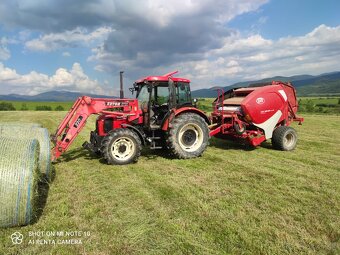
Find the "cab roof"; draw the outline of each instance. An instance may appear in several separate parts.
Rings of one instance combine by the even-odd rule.
[[[162,76],[148,76],[140,79],[135,82],[138,83],[144,82],[159,81],[168,81],[170,77],[175,82],[181,82],[190,83],[190,80],[183,78],[175,77],[171,77],[175,74],[179,72],[178,71],[174,71],[174,72],[169,73]]]

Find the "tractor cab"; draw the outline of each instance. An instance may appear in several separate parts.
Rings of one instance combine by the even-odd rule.
[[[133,90],[137,92],[136,98],[138,99],[139,106],[143,112],[144,118],[144,126],[153,129],[159,128],[167,118],[172,110],[184,107],[193,107],[192,103],[190,87],[190,81],[187,79],[170,77],[177,72],[175,72],[161,76],[150,76],[142,79],[135,82]]]

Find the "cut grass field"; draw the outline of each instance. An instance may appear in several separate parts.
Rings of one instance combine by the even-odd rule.
[[[171,159],[164,153],[144,150],[138,163],[124,166],[110,166],[81,148],[82,141],[88,140],[90,130],[94,127],[94,116],[89,121],[67,153],[62,156],[60,162],[54,165],[56,177],[49,187],[47,199],[40,218],[34,225],[0,230],[0,254],[197,254],[340,254],[340,220],[340,149],[339,116],[327,116],[305,115],[305,121],[302,126],[294,125],[298,132],[299,138],[297,149],[291,152],[274,151],[269,142],[258,148],[252,150],[240,144],[214,139],[202,157],[188,160]],[[0,121],[23,121],[40,123],[53,133],[66,112],[17,112],[0,112]],[[80,237],[82,244],[67,245],[57,244],[29,244],[29,239],[63,239],[59,237],[50,237],[45,234],[55,231],[84,231],[88,234]],[[24,235],[23,243],[19,245],[12,245],[10,235],[17,231]],[[31,232],[46,231],[43,237],[29,237]]]

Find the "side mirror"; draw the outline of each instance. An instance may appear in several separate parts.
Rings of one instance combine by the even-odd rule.
[[[198,99],[196,98],[194,98],[193,101],[193,105],[196,109],[197,107]]]
[[[140,86],[136,83],[133,84],[133,87],[129,88],[129,89],[131,92],[133,96],[134,92],[135,90],[137,94],[138,93]]]

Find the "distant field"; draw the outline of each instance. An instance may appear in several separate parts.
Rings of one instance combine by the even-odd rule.
[[[74,102],[40,102],[14,101],[0,101],[1,102],[5,102],[10,103],[17,109],[15,110],[19,110],[23,109],[23,107],[27,109],[25,110],[36,110],[36,107],[39,106],[49,106],[53,109],[51,110],[55,110],[56,107],[61,106],[63,107],[65,111],[69,110],[72,106]]]
[[[316,104],[339,104],[340,97],[302,97],[300,98],[302,103],[306,103],[309,100]]]
[[[54,181],[49,186],[47,199],[42,215],[36,224],[20,228],[0,229],[0,254],[92,254],[230,254],[340,254],[340,146],[340,117],[332,115],[316,115],[304,114],[305,120],[302,126],[294,125],[300,135],[297,149],[291,152],[273,151],[270,142],[252,150],[240,144],[214,139],[202,157],[188,160],[171,159],[166,153],[144,150],[138,163],[124,166],[111,166],[81,148],[81,144],[89,138],[89,132],[94,129],[94,118],[90,118],[86,126],[69,150],[54,167],[56,174]],[[82,245],[50,245],[28,244],[30,231],[84,231],[90,235],[80,237]],[[66,112],[0,112],[0,121],[13,121],[17,120],[40,123],[53,133]],[[22,245],[11,245],[10,236],[15,230],[25,235]],[[54,239],[46,236],[39,239]]]
[[[299,111],[302,112],[316,112],[330,114],[340,114],[340,97],[303,97],[299,98]]]
[[[300,107],[299,112],[314,112],[336,114],[340,114],[340,105],[339,103],[340,97],[301,97],[299,99]],[[36,107],[42,106],[46,106],[51,107],[51,110],[56,110],[56,108],[61,106],[63,110],[67,111],[70,109],[74,102],[34,102],[12,101],[0,101],[1,102],[5,102],[10,103],[14,106],[16,110],[21,110],[24,108],[27,110],[36,110]],[[198,107],[203,110],[207,112],[212,112],[212,103],[215,98],[201,98],[198,103]]]

